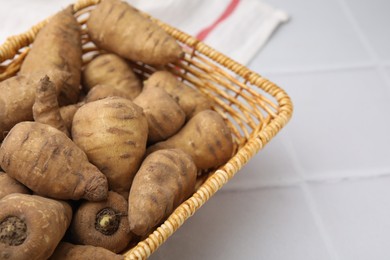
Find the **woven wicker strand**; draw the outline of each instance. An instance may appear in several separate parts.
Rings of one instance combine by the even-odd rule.
[[[184,202],[158,227],[145,239],[123,254],[126,259],[146,259],[160,246],[190,217],[220,189],[260,150],[285,126],[292,116],[293,107],[290,99],[286,92],[273,83],[203,43],[195,38],[172,27],[148,15],[144,14],[180,42],[187,53],[183,61],[169,65],[165,68],[175,74],[186,84],[197,89],[215,102],[215,110],[221,114],[232,131],[236,149],[230,160],[218,169],[205,173],[207,178],[200,178],[203,182],[192,196]],[[8,78],[16,74],[29,50],[28,46],[32,44],[38,31],[48,22],[49,18],[32,27],[27,33],[9,37],[4,44],[0,45],[0,81]],[[80,0],[73,5],[74,12],[83,28],[83,53],[87,54],[100,51],[94,46],[89,46],[90,42],[85,25],[90,11],[101,0]],[[153,73],[156,69],[145,64],[133,63],[135,70],[142,78],[146,78]],[[91,58],[84,57],[84,64],[89,62]]]

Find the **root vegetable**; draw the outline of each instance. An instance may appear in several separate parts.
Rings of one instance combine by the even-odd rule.
[[[110,85],[97,85],[91,89],[88,93],[85,99],[85,102],[90,102],[95,101],[109,97],[113,97],[114,96],[126,98],[131,100],[130,96],[128,91],[120,90],[122,89],[115,88]]]
[[[185,122],[185,115],[183,111],[174,99],[173,99],[161,88],[149,87],[145,87],[139,96],[134,99],[134,103],[142,107],[148,121],[149,132],[148,137],[148,143],[153,143],[164,140],[178,132]]]
[[[119,96],[127,98],[131,100],[135,98],[141,91],[142,87],[140,81],[126,61],[117,55],[113,54],[103,54],[94,58],[84,69],[82,74],[83,76],[83,84],[89,94],[90,101],[100,99],[120,93]],[[97,85],[104,85],[103,90],[96,90]],[[93,89],[93,98],[90,96]]]
[[[86,103],[82,102],[78,102],[80,103],[73,104],[66,106],[61,107],[60,110],[60,114],[69,133],[71,133],[71,129],[74,115],[79,108]]]
[[[106,199],[108,190],[107,178],[93,165],[89,163],[87,157],[84,152],[71,141],[65,134],[50,126],[34,122],[23,122],[18,124],[12,129],[4,140],[0,149],[0,160],[1,168],[5,170],[8,174],[38,194],[59,199],[71,199],[76,200],[82,198],[94,201],[98,201]]]
[[[56,247],[65,233],[71,221],[72,215],[71,207],[66,203],[33,195],[19,194],[11,194],[0,200],[0,259],[17,259],[36,260],[47,259],[53,253]]]
[[[63,105],[77,102],[80,90],[81,64],[82,66],[81,55],[82,57],[80,27],[77,21],[73,15],[73,8],[70,6],[53,16],[45,27],[40,30],[35,39],[32,47],[21,66],[20,73],[26,76],[33,72],[41,73],[41,77],[47,74],[57,87],[59,95],[59,103]],[[64,82],[62,78],[50,73],[50,71],[57,70],[57,74],[66,73],[68,76]]]
[[[107,176],[110,189],[117,192],[126,197],[129,191],[132,180],[141,163],[145,152],[148,133],[148,127],[146,118],[141,108],[128,99],[117,97],[111,97],[88,103],[81,107],[74,116],[72,128],[72,134],[73,140],[87,155],[91,163],[95,165]]]
[[[16,124],[23,121],[32,121],[33,117],[32,108],[35,101],[35,91],[41,78],[41,73],[33,73],[33,74],[26,76],[21,75],[10,78],[0,83],[0,142],[5,137],[5,133],[11,129]],[[61,75],[57,75],[58,78]]]
[[[220,115],[216,112],[211,110],[205,110],[197,114],[187,122],[185,126],[175,135],[165,141],[157,143],[149,147],[146,154],[162,149],[179,148],[191,155],[198,169],[207,169],[216,167],[226,163],[231,156],[233,151],[233,147],[232,134]]]
[[[104,248],[87,245],[74,245],[70,243],[65,242],[61,242],[57,247],[53,254],[50,258],[50,260],[124,260],[124,256],[118,255]]]
[[[186,114],[186,119],[187,121],[195,115],[201,111],[209,109],[212,107],[213,102],[204,96],[198,91],[186,85],[181,82],[171,73],[167,71],[157,71],[150,76],[145,83],[145,87],[152,86],[162,88],[176,101]]]
[[[135,177],[130,191],[129,200],[129,221],[131,230],[135,235],[143,236],[147,234],[157,225],[173,212],[174,209],[194,192],[197,170],[192,158],[181,150],[177,149],[171,149],[167,150],[161,150],[151,154],[145,159]]]
[[[17,193],[28,194],[30,193],[29,189],[22,184],[5,173],[0,171],[0,199],[10,194]]]
[[[119,253],[127,247],[132,238],[127,217],[128,205],[127,200],[117,193],[110,191],[106,201],[98,202],[83,202],[75,213],[70,229],[72,241],[78,244],[97,246],[105,248],[114,252]]]
[[[48,76],[41,79],[37,88],[36,93],[35,102],[33,106],[33,116],[35,121],[38,122],[49,125],[61,131],[69,137],[69,133],[61,116],[57,99],[56,88],[54,84],[50,80]]]
[[[135,9],[127,3],[117,0],[104,0],[92,11],[87,23],[90,36],[94,43],[100,48],[117,54],[125,58],[136,61],[140,61],[148,64],[161,65],[176,61],[184,54],[181,48],[174,38],[169,35],[161,28],[148,19],[143,16]]]

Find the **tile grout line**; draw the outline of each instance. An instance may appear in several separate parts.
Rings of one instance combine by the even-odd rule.
[[[327,251],[330,256],[330,259],[335,260],[340,260],[340,258],[334,246],[334,244],[331,237],[328,232],[323,221],[321,214],[320,214],[316,203],[311,193],[307,183],[303,181],[300,185],[301,190],[303,191],[306,202],[308,204],[309,210],[314,219],[317,228],[325,245]]]
[[[368,53],[375,64],[375,66],[382,78],[385,82],[387,86],[388,93],[390,94],[390,76],[387,75],[385,68],[385,63],[381,62],[379,57],[375,50],[372,46],[369,40],[365,34],[361,29],[356,19],[347,3],[343,0],[337,0],[340,5],[342,10],[349,21],[355,32]]]
[[[369,179],[374,179],[390,177],[390,169],[387,170],[362,174],[356,174],[352,175],[346,174],[342,174],[326,175],[326,174],[308,177],[304,176],[304,177],[299,176],[301,179],[291,179],[275,181],[269,181],[263,182],[258,185],[250,187],[244,188],[239,187],[235,188],[223,189],[220,190],[221,193],[238,192],[247,192],[266,189],[271,189],[286,188],[290,187],[299,186],[303,183],[324,184],[346,182],[348,182]]]
[[[336,66],[335,65],[329,66],[305,68],[296,68],[284,69],[272,70],[266,71],[268,70],[263,70],[260,75],[266,75],[270,74],[275,75],[306,74],[316,73],[333,72],[349,70],[364,69],[375,69],[377,65],[373,62],[360,62],[362,63],[352,64],[343,64]]]
[[[299,177],[301,184],[300,182],[299,186],[303,192],[304,197],[310,213],[314,219],[314,223],[317,228],[323,243],[329,255],[331,260],[340,260],[340,258],[335,247],[331,237],[325,227],[322,217],[319,212],[317,205],[310,191],[303,172],[304,172],[298,159],[296,155],[297,154],[293,144],[289,139],[286,143],[286,147],[291,155],[294,167],[296,168],[298,177]]]
[[[305,181],[310,182],[318,183],[333,182],[338,182],[353,181],[365,179],[373,179],[385,177],[389,177],[390,175],[390,169],[385,169],[387,170],[372,171],[368,173],[356,173],[356,172],[352,175],[348,174],[344,174],[341,172],[336,172],[336,174],[329,175],[325,174],[317,175],[318,176],[305,177]]]

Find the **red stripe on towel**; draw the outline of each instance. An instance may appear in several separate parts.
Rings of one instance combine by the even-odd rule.
[[[240,1],[241,0],[231,0],[231,1],[219,18],[213,23],[209,26],[201,30],[196,36],[196,38],[200,40],[204,40],[215,27],[224,20],[228,18],[231,15],[238,5]]]

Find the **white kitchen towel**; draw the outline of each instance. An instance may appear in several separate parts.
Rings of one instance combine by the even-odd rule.
[[[259,0],[168,0],[164,1],[148,0],[126,0],[136,7],[185,32],[194,36],[235,60],[244,64],[249,62],[266,42],[279,25],[288,20],[288,14],[275,8]],[[69,4],[73,3],[73,0],[59,0],[55,1],[39,0],[32,1],[28,0],[0,1],[0,15],[2,22],[0,33],[0,43],[4,42],[6,37],[26,31],[33,25]]]

